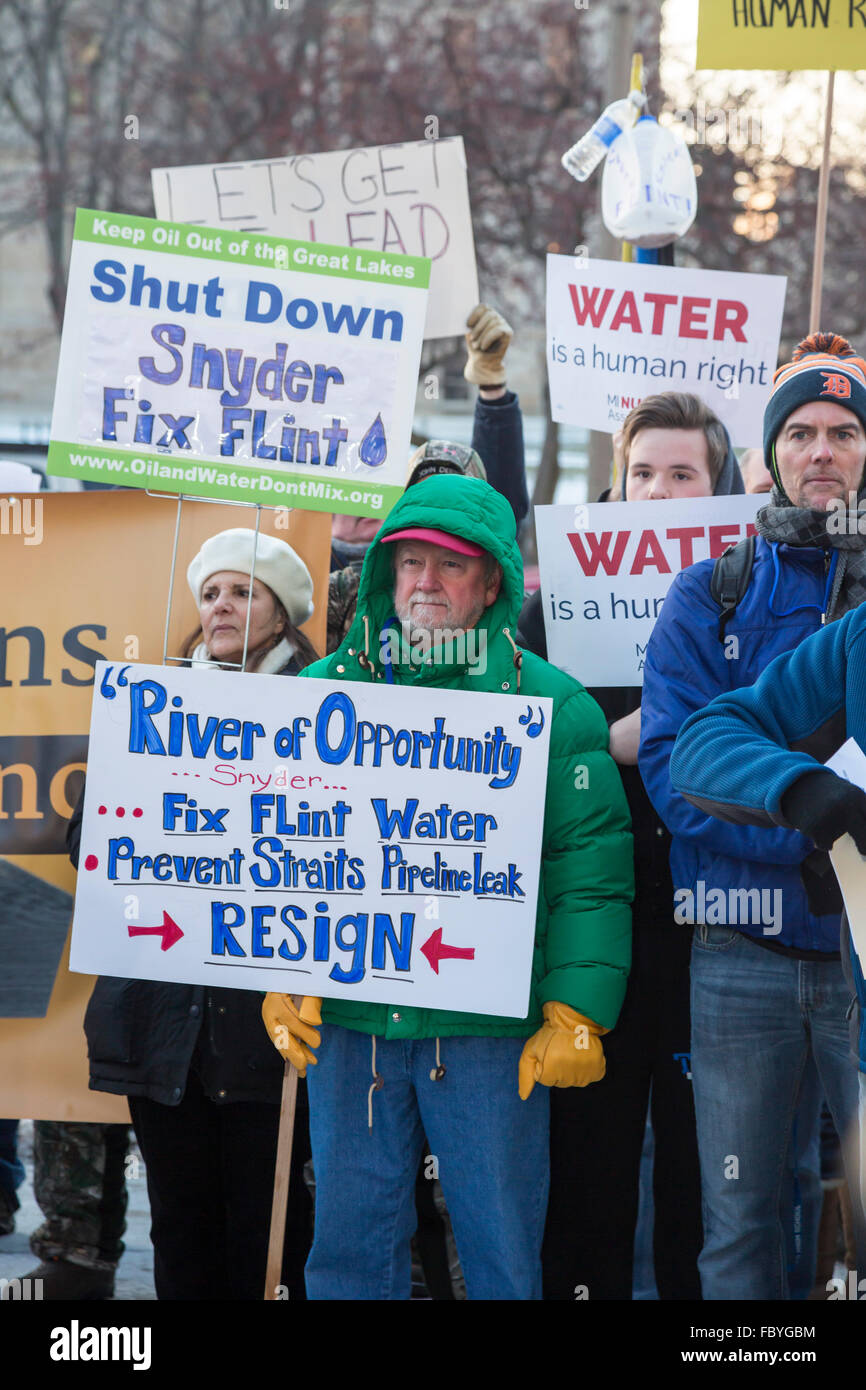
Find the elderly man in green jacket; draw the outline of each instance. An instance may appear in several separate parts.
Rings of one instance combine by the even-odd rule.
[[[548,1187],[548,1086],[587,1085],[605,1075],[601,1035],[614,1026],[622,1003],[630,957],[630,904],[633,893],[630,821],[603,714],[578,683],[512,640],[523,595],[523,574],[511,508],[481,479],[434,476],[408,490],[392,510],[365,558],[354,624],[335,654],[307,668],[304,675],[340,680],[553,698],[530,1005],[526,1018],[514,1018],[308,998],[297,1009],[288,995],[268,994],[262,1011],[270,1036],[303,1074],[308,1064],[313,1162],[316,1175],[316,1231],[305,1275],[309,1297],[320,1299],[396,1299],[409,1297],[414,1183],[425,1133],[451,1215],[470,1298],[529,1299],[541,1297],[540,1254]],[[418,663],[388,637],[396,622],[407,625],[411,650],[420,633],[439,646],[433,663]],[[454,639],[474,629],[474,642]]]

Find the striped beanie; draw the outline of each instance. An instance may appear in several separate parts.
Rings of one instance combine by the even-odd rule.
[[[774,374],[773,389],[764,414],[764,453],[766,465],[779,489],[784,493],[775,458],[775,441],[789,415],[800,405],[825,400],[848,409],[858,417],[866,430],[866,361],[858,356],[846,338],[831,333],[815,333],[803,340],[794,351],[791,362],[780,366]]]

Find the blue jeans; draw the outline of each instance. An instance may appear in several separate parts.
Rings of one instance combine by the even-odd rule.
[[[0,1187],[9,1197],[14,1198],[16,1189],[24,1180],[26,1175],[24,1166],[19,1160],[17,1152],[17,1140],[18,1120],[0,1119]]]
[[[814,1058],[810,1053],[807,1059],[801,1086],[799,1103],[792,1128],[783,1181],[780,1215],[782,1223],[789,1298],[806,1300],[814,1287],[820,1222],[823,1204],[823,1192],[821,1180],[820,1127],[823,1094]]]
[[[857,1074],[849,1056],[847,1014],[852,998],[838,961],[802,961],[765,949],[732,927],[703,926],[695,929],[691,969],[692,1011],[692,1066],[703,1196],[704,1246],[698,1263],[705,1300],[783,1300],[789,1293],[780,1206],[785,1201],[786,1157],[811,1055],[837,1129],[842,1138],[854,1137],[853,1148],[845,1144],[852,1193],[858,1190],[856,1150]],[[863,1220],[856,1223],[858,1268],[866,1268]]]
[[[866,1220],[866,1073],[859,1071],[859,1123],[861,1163],[860,1168],[859,1189],[861,1208]]]
[[[470,1298],[527,1300],[541,1298],[541,1247],[549,1188],[549,1096],[546,1088],[537,1084],[527,1102],[519,1099],[516,1080],[523,1039],[478,1037],[443,1037],[440,1046],[444,1077],[431,1080],[436,1064],[434,1039],[416,1042],[376,1039],[376,1069],[385,1083],[372,1093],[372,1130],[368,1126],[368,1093],[372,1080],[372,1037],[337,1025],[323,1025],[317,1065],[307,1069],[313,1166],[316,1178],[315,1235],[304,1276],[310,1300],[392,1300],[409,1298],[411,1278],[410,1241],[416,1226],[414,1188],[426,1136],[432,1158],[430,1177],[438,1176],[443,1189]]]

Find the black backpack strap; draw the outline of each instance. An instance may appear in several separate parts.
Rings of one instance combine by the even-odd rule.
[[[735,544],[730,545],[716,561],[711,577],[710,590],[711,596],[721,609],[718,633],[720,642],[724,643],[726,626],[746,592],[750,582],[755,553],[755,535],[753,534]]]

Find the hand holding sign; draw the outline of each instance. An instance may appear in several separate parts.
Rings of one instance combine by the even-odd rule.
[[[866,791],[823,767],[799,777],[785,792],[781,804],[782,813],[790,824],[812,839],[819,849],[830,850],[841,836],[849,833],[861,854],[866,856]]]
[[[321,1036],[317,1029],[321,1024],[321,998],[311,996],[303,997],[298,1008],[291,995],[271,992],[266,995],[262,1005],[262,1016],[268,1035],[283,1058],[294,1066],[301,1077],[305,1076],[307,1063],[317,1065],[318,1060],[311,1049],[320,1046]]]

